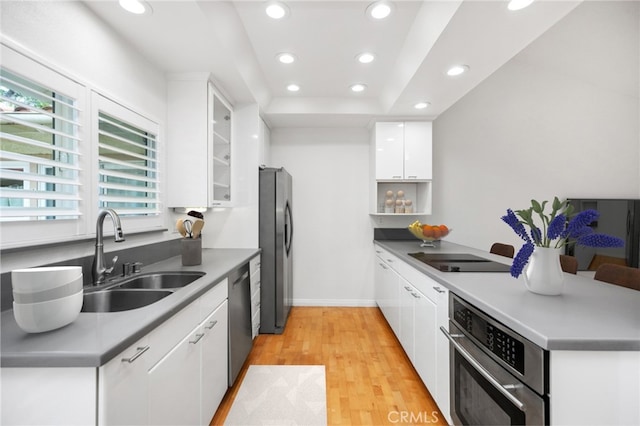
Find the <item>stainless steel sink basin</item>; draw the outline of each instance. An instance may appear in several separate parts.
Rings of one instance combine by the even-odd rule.
[[[83,303],[82,312],[119,312],[144,307],[156,302],[172,294],[172,291],[166,290],[155,290],[110,289],[91,292],[86,292],[83,297]]]
[[[203,272],[158,272],[138,275],[119,284],[115,287],[123,289],[171,289],[180,288],[185,286],[206,274]]]

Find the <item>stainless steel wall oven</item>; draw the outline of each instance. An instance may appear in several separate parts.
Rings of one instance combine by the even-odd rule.
[[[451,350],[450,363],[451,415],[455,425],[540,425],[549,423],[548,372],[548,352],[539,347],[489,316],[453,293],[450,293],[450,312],[449,330],[441,327],[442,331],[450,341]]]

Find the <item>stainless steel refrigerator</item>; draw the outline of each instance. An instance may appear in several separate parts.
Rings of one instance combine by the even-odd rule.
[[[260,333],[273,334],[281,334],[284,330],[292,303],[293,278],[292,267],[292,247],[293,229],[292,206],[292,176],[283,168],[269,168],[260,169],[259,190],[260,216],[259,221],[259,245],[262,250],[261,257],[261,278]]]

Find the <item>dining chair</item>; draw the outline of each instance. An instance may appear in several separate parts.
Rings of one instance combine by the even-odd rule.
[[[572,256],[568,255],[560,255],[560,261],[561,267],[564,272],[573,274],[577,274],[578,264],[578,262],[576,258]]]
[[[495,243],[491,246],[490,251],[490,253],[496,254],[507,257],[512,258],[514,257],[515,250],[514,246],[501,243]]]
[[[598,267],[593,279],[633,289],[640,291],[640,269],[616,264],[603,264]]]

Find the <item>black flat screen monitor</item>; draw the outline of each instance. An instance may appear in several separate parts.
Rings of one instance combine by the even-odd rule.
[[[598,220],[591,225],[595,232],[619,237],[625,241],[625,246],[621,248],[595,248],[572,244],[566,247],[565,253],[577,257],[579,270],[596,270],[601,263],[615,263],[639,268],[640,258],[640,200],[634,199],[605,199],[569,198],[569,203],[574,206],[574,213],[589,209],[597,210],[600,214]]]

